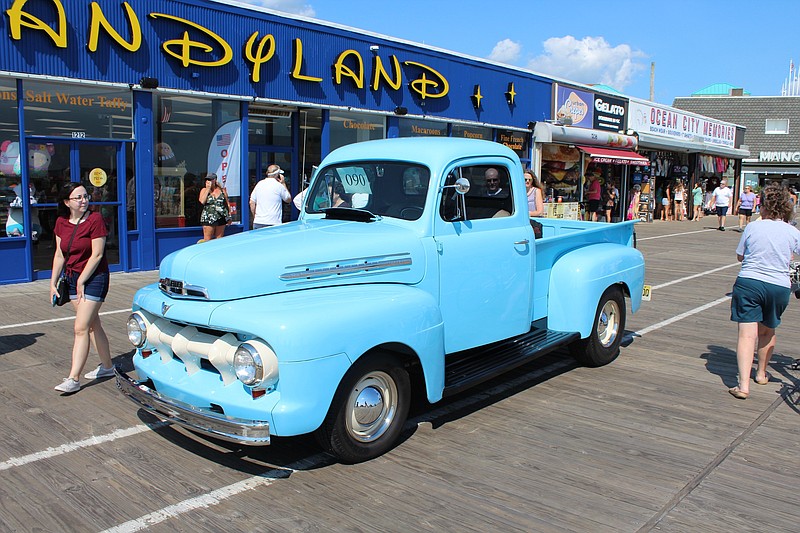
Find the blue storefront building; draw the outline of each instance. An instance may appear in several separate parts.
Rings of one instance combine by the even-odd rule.
[[[113,271],[152,270],[168,253],[194,243],[202,236],[197,198],[205,172],[220,175],[231,197],[235,220],[228,233],[251,228],[248,194],[269,164],[277,163],[284,169],[293,195],[300,191],[326,153],[344,144],[377,138],[428,135],[488,139],[508,145],[526,162],[536,162],[533,133],[536,122],[556,121],[556,81],[539,74],[380,35],[257,8],[211,0],[1,0],[0,35],[0,285],[50,277],[57,192],[67,181],[83,182],[109,226],[106,254]],[[624,108],[628,101],[610,93],[607,97]],[[285,221],[297,215],[287,208]]]

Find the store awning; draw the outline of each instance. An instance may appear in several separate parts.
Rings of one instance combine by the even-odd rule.
[[[771,174],[800,174],[800,166],[789,167],[785,166],[765,166],[761,165],[757,166],[747,166],[743,164],[742,169],[742,173]]]
[[[592,158],[592,162],[597,163],[605,163],[625,165],[634,165],[649,166],[650,162],[648,158],[635,152],[623,150],[618,150],[587,146],[577,146],[577,148]]]
[[[680,139],[675,139],[648,133],[639,132],[638,135],[640,149],[649,149],[712,155],[733,159],[745,159],[750,157],[750,153],[748,149],[719,146],[706,143]]]

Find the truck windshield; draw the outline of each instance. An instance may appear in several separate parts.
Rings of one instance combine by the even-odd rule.
[[[389,161],[355,161],[326,167],[319,171],[305,199],[307,213],[323,213],[327,208],[334,207],[366,210],[375,215],[410,220],[418,220],[422,215],[430,180],[430,171],[425,167],[412,163]]]

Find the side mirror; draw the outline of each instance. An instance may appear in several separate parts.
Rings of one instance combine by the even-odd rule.
[[[455,182],[454,187],[457,193],[464,195],[470,190],[471,186],[469,180],[463,177],[459,177]]]

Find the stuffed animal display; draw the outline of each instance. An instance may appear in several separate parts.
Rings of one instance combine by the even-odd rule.
[[[37,173],[43,173],[48,170],[51,162],[52,155],[55,155],[55,148],[53,144],[37,144],[29,143],[28,148],[28,167],[30,172]]]
[[[6,223],[6,234],[9,236],[24,236],[22,197],[22,187],[20,183],[11,188],[17,197],[9,204],[8,217]],[[30,213],[32,229],[31,237],[33,242],[38,242],[39,236],[42,230],[38,214],[38,210],[35,206],[38,202],[36,198],[36,190],[34,185],[30,184],[30,192],[29,196],[30,206]]]
[[[19,143],[6,140],[0,144],[0,174],[8,176],[19,176],[21,172],[20,163],[20,156]]]

